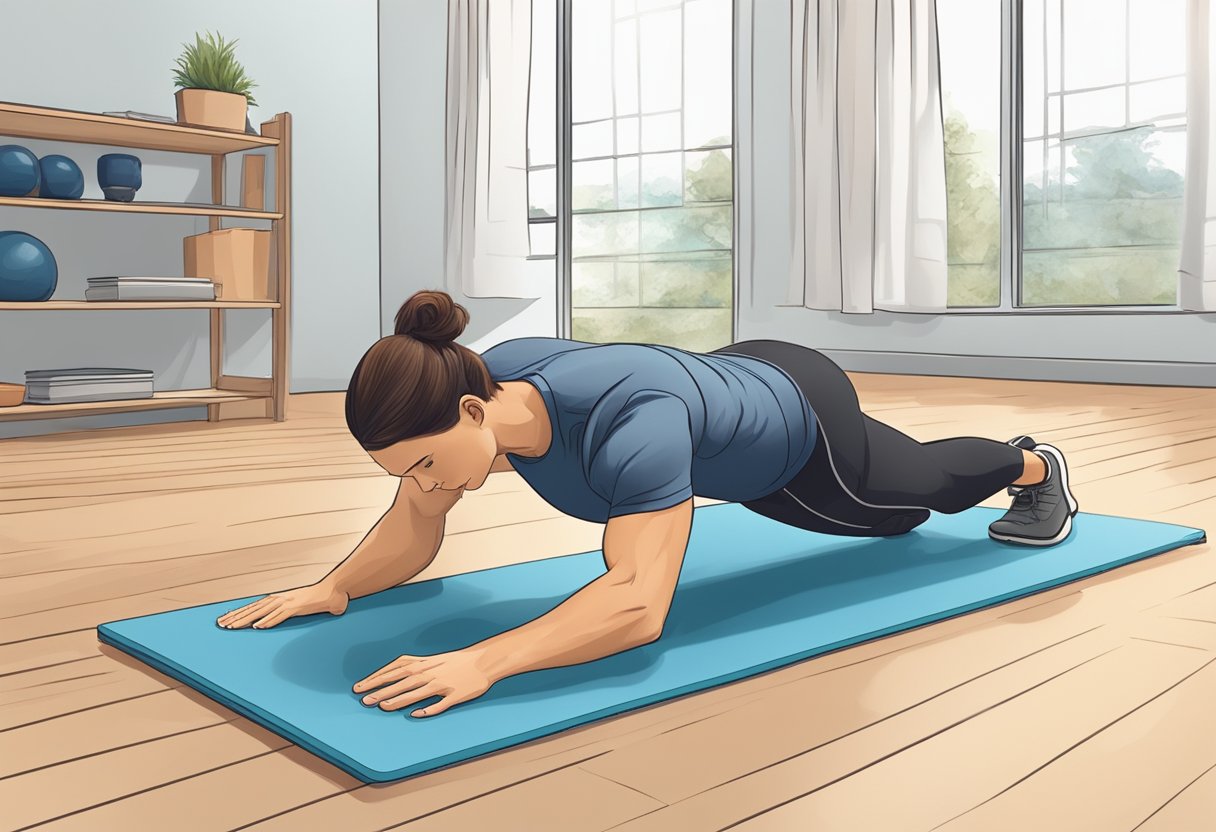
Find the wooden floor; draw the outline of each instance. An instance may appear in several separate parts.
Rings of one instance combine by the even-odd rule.
[[[0,441],[0,825],[5,830],[477,830],[665,832],[695,830],[1082,830],[1160,832],[1211,829],[1216,809],[1216,564],[1210,544],[1190,546],[1024,599],[888,637],[387,785],[366,785],[265,729],[96,640],[101,622],[298,586],[322,577],[355,546],[391,501],[397,484],[363,453],[344,428],[341,393],[291,396],[287,421],[248,420],[125,428]],[[1153,519],[1212,529],[1216,508],[1216,390],[851,374],[867,412],[925,442],[958,434],[1006,439],[1026,432],[1067,452],[1081,511]],[[561,516],[512,473],[501,473],[456,506],[438,559],[414,581],[514,562],[598,549],[603,527]],[[997,494],[984,505],[1008,507],[1010,497]]]

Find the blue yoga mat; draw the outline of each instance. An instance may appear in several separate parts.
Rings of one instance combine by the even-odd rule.
[[[352,685],[402,654],[427,655],[461,648],[527,622],[553,608],[605,570],[600,550],[409,584],[353,600],[343,616],[320,614],[289,620],[267,630],[225,630],[214,623],[219,616],[262,596],[257,595],[99,625],[99,637],[369,783],[390,781],[425,772],[606,717],[749,676],[819,654],[1043,590],[1205,539],[1202,529],[1088,513],[1077,514],[1072,535],[1057,546],[1042,548],[996,542],[987,537],[987,526],[1004,512],[979,506],[957,514],[937,514],[909,534],[892,538],[839,537],[805,531],[762,517],[732,502],[696,508],[689,547],[663,634],[658,641],[587,663],[528,672],[501,680],[480,697],[429,717],[411,717],[409,711],[439,701],[437,696],[392,713],[362,704]]]

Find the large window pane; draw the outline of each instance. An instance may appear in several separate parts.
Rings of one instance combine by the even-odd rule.
[[[683,174],[681,153],[669,153],[665,154],[646,154],[642,156],[641,167],[641,207],[653,207],[676,206],[683,204]]]
[[[730,15],[722,13],[722,3],[717,0],[688,0],[685,5],[685,30],[696,35],[685,39],[684,72],[685,81],[684,122],[684,141],[687,148],[730,144],[732,130],[732,96],[723,92],[730,89],[732,81],[731,43],[732,39],[732,21]]]
[[[573,162],[571,177],[571,209],[576,212],[611,209],[615,207],[614,184],[614,160],[610,158],[583,162]]]
[[[670,150],[679,150],[681,146],[681,113],[677,112],[641,116],[641,150],[647,152]]]
[[[732,155],[730,147],[710,151],[696,152],[690,151],[683,154],[685,167],[684,198],[686,204],[704,202],[730,201],[732,197],[733,185]]]
[[[1129,66],[1132,78],[1145,79],[1185,74],[1186,50],[1184,46],[1186,21],[1185,0],[1131,0],[1129,7],[1129,30],[1135,33],[1135,37],[1130,45]]]
[[[640,33],[641,85],[641,110],[645,113],[681,108],[682,57],[681,10],[677,9],[643,14],[639,17]],[[694,35],[700,38],[701,32]]]
[[[1185,156],[1185,76],[1180,55],[1185,55],[1185,7],[1182,0],[1146,3],[1137,0],[1028,0],[1023,7],[1024,54],[1027,64],[1024,77],[1023,191],[1021,301],[1024,306],[1175,304]],[[1041,56],[1042,68],[1029,66]]]
[[[645,341],[704,351],[730,343],[733,294],[732,205],[732,0],[601,0],[597,14],[611,13],[610,59],[596,65],[597,55],[575,55],[586,69],[573,79],[571,94],[576,101],[583,93],[578,80],[594,73],[613,82],[615,159],[573,162],[572,271],[572,337],[588,342]],[[575,2],[573,25],[578,28],[580,11],[591,4]]]
[[[611,118],[607,120],[585,124],[576,124],[572,126],[572,159],[577,160],[598,157],[612,156],[614,151],[614,122]]]
[[[532,0],[531,54],[527,122],[527,136],[529,227],[530,255],[535,258],[552,258],[552,280],[556,281],[556,224],[553,220],[557,216],[556,159],[557,106],[556,99],[556,0]],[[533,264],[540,276],[544,264]]]
[[[529,217],[556,217],[556,169],[552,167],[544,169],[530,170],[528,174],[529,201],[530,205]]]
[[[1073,89],[1125,83],[1125,56],[1123,46],[1126,35],[1124,7],[1120,0],[1062,0],[1063,17],[1048,22],[1048,26],[1061,26],[1064,53],[1063,64],[1065,89]]]
[[[616,114],[621,115],[637,113],[639,105],[638,65],[637,42],[637,17],[630,17],[615,24],[614,66],[613,71]]]
[[[612,28],[612,6],[600,0],[573,0],[571,63],[571,83],[573,94],[571,98],[572,121],[578,123],[613,117],[612,75],[603,70],[612,63],[612,40],[604,35]]]
[[[947,184],[948,306],[997,306],[1000,301],[1000,76],[1001,0],[937,0]]]
[[[556,0],[533,0],[532,7],[531,51],[527,123],[528,167],[556,164],[556,117],[557,113],[556,92],[556,51],[555,28]],[[536,205],[536,196],[529,194]]]

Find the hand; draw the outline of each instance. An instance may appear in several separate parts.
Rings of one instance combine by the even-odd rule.
[[[290,617],[322,612],[340,615],[346,611],[349,601],[349,594],[318,583],[269,595],[247,605],[229,612],[217,619],[217,624],[222,628],[237,629],[249,626],[260,629],[272,627]]]
[[[487,673],[480,662],[481,652],[474,647],[428,656],[403,655],[353,685],[355,693],[367,693],[361,701],[367,705],[379,704],[383,710],[396,710],[436,695],[444,697],[438,703],[413,711],[412,716],[428,716],[440,713],[453,705],[476,698],[488,690],[497,681]]]

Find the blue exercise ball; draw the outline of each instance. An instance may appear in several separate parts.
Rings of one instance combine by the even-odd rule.
[[[57,284],[57,264],[49,248],[39,239],[21,231],[2,231],[0,235],[0,301],[46,301],[52,296]]]
[[[0,149],[0,196],[24,197],[30,194],[40,185],[40,171],[37,157],[27,149],[18,145],[2,145]]]
[[[39,163],[41,179],[39,196],[47,198],[64,199],[80,199],[84,190],[84,179],[80,167],[71,159],[63,155],[53,154],[40,158]]]

